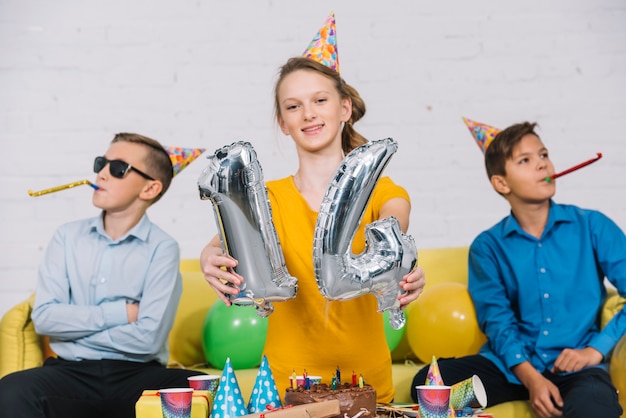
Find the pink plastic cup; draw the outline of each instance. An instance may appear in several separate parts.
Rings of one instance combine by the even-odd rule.
[[[158,391],[161,401],[163,418],[190,418],[191,414],[193,388],[170,388],[168,389],[162,389]]]

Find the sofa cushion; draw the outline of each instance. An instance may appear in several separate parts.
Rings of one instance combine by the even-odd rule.
[[[202,334],[204,319],[211,305],[218,299],[216,294],[206,282],[196,259],[181,263],[181,269],[184,291],[181,298],[172,330],[169,337],[170,358],[168,363],[172,366],[179,367],[201,366],[206,362],[202,348]],[[45,358],[57,355],[50,349],[47,337],[37,335],[30,317],[34,300],[34,293],[29,299],[20,303],[5,313],[0,322],[0,377],[14,371],[41,366]],[[196,271],[182,271],[183,268],[191,269],[194,264]]]
[[[418,265],[422,267],[425,272],[426,282],[426,288],[438,284],[452,282],[459,283],[467,285],[468,277],[468,259],[469,247],[448,247],[450,248],[427,249],[418,249]]]
[[[181,272],[183,280],[183,293],[180,300],[175,320],[169,336],[170,357],[168,364],[173,367],[187,367],[204,365],[206,361],[202,347],[203,329],[204,321],[208,311],[214,302],[218,300],[217,295],[205,280],[204,276],[201,272],[197,258],[196,260],[181,260]]]
[[[626,368],[623,366],[626,365],[626,336],[623,336],[614,349],[610,362],[610,372],[612,381],[618,391],[619,401],[626,414]]]
[[[612,319],[615,314],[622,310],[626,302],[626,298],[620,296],[615,288],[609,287],[607,289],[607,296],[605,300],[601,314],[601,328],[604,328],[608,322]]]
[[[5,375],[14,371],[36,367],[42,365],[43,355],[40,338],[36,333],[30,316],[34,299],[34,293],[30,299],[23,302],[15,306],[5,313],[0,322],[0,347],[2,347],[2,352],[0,352],[0,378]]]

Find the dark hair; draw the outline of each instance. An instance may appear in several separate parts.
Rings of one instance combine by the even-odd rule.
[[[512,155],[514,147],[518,144],[525,135],[532,134],[539,137],[535,131],[538,123],[525,122],[512,125],[497,134],[485,151],[485,166],[488,178],[490,179],[495,175],[506,175],[505,166],[506,162]]]
[[[173,166],[169,155],[163,146],[157,140],[141,135],[133,133],[117,133],[110,143],[123,142],[127,142],[145,145],[148,150],[147,158],[143,161],[146,165],[146,172],[152,177],[161,181],[163,187],[160,193],[152,202],[152,204],[159,200],[163,196],[170,186],[173,176]]]
[[[352,103],[352,113],[350,118],[345,124],[342,131],[342,149],[346,155],[355,148],[368,142],[367,139],[360,134],[354,129],[353,124],[362,118],[367,110],[363,100],[356,89],[346,83],[341,77],[339,73],[320,63],[308,58],[302,57],[292,57],[279,69],[279,76],[274,88],[275,102],[275,118],[281,117],[278,95],[279,88],[285,77],[295,71],[300,70],[305,70],[319,73],[333,81],[338,93],[342,99],[350,99]]]

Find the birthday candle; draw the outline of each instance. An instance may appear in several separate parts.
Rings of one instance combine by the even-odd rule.
[[[336,390],[337,388],[337,380],[336,376],[333,376],[331,382],[331,388],[332,390]]]
[[[292,389],[297,389],[297,376],[294,369],[292,375],[291,381]]]
[[[364,380],[361,374],[359,377],[359,388],[363,388],[364,386]]]
[[[35,192],[28,190],[28,194],[31,196],[40,196],[46,194],[63,190],[86,184],[98,191],[99,187],[88,180],[82,180],[71,183]]]
[[[303,374],[304,379],[305,383],[304,389],[307,390],[311,389],[310,388],[310,380],[306,371],[306,369],[304,369]]]
[[[339,366],[337,366],[336,373],[336,375],[337,385],[341,385],[341,375],[340,371]]]
[[[352,377],[352,385],[353,387],[357,386],[357,377],[355,372],[353,370]]]

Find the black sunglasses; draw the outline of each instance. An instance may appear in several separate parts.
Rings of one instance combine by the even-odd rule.
[[[114,177],[120,179],[124,178],[126,174],[130,171],[134,171],[146,179],[155,181],[155,179],[147,174],[141,171],[127,163],[121,160],[109,160],[102,156],[97,156],[94,161],[94,172],[99,173],[108,163],[110,174]]]

